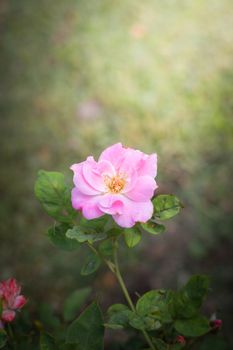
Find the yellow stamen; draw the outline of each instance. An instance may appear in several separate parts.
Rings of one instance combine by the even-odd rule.
[[[107,176],[105,178],[105,183],[111,193],[118,193],[122,191],[125,185],[126,181],[126,180],[118,175],[111,178]]]

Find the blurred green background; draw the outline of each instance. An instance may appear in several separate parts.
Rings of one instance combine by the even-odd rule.
[[[177,194],[185,205],[182,215],[168,226],[168,233],[152,239],[146,236],[141,246],[133,251],[122,255],[122,263],[130,290],[141,292],[153,288],[180,286],[191,273],[207,273],[211,275],[213,288],[207,306],[208,313],[218,310],[218,317],[224,319],[224,332],[228,338],[232,337],[233,291],[232,217],[233,139],[233,45],[233,5],[231,0],[150,0],[146,1],[72,0],[2,0],[0,4],[1,148],[1,173],[0,177],[1,205],[0,213],[1,239],[0,253],[1,279],[14,276],[22,282],[31,302],[50,301],[58,311],[63,299],[75,288],[88,285],[92,278],[80,278],[79,273],[84,254],[62,252],[53,247],[44,235],[50,222],[34,198],[33,188],[37,171],[41,169],[61,171],[72,177],[68,167],[92,154],[96,156],[107,146],[118,141],[148,153],[157,152],[159,157],[158,170],[159,192]],[[102,269],[94,278],[95,292],[105,305],[122,298],[112,275]]]

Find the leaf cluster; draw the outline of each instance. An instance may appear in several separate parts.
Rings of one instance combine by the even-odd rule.
[[[188,339],[199,337],[209,333],[211,329],[207,318],[203,316],[200,310],[209,289],[209,280],[207,276],[201,275],[194,275],[189,280],[179,291],[165,290],[152,290],[147,292],[139,298],[136,304],[135,310],[129,309],[126,305],[120,304],[113,305],[109,308],[107,313],[108,317],[105,326],[114,329],[132,328],[138,330],[149,331],[153,338],[158,349],[167,349],[169,344],[169,349],[177,349],[182,346],[176,343],[176,337],[181,334]]]

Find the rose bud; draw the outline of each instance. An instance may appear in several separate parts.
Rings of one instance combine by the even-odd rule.
[[[24,306],[26,302],[26,298],[22,295],[20,294],[21,290],[21,286],[19,285],[15,279],[12,278],[7,280],[0,283],[0,299],[2,303],[2,313],[0,317],[2,322],[0,323],[8,323],[13,321],[15,317],[16,313],[16,311],[20,309]]]
[[[186,343],[186,341],[184,337],[185,336],[179,335],[176,337],[176,342],[180,344],[185,345]]]

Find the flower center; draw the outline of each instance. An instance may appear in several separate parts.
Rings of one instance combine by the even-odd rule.
[[[107,176],[105,178],[105,183],[111,193],[116,193],[114,194],[121,192],[125,186],[126,180],[118,175],[115,176],[111,178]]]

